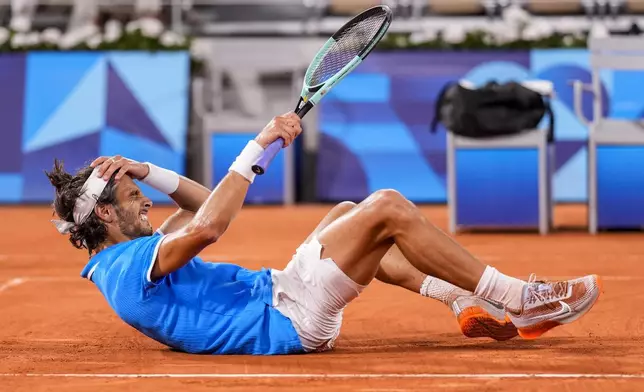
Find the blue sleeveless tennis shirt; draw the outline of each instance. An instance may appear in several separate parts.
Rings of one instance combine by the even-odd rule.
[[[92,257],[80,275],[94,282],[116,314],[125,322],[152,339],[175,349],[189,353],[266,355],[299,353],[304,352],[297,334],[290,320],[272,306],[272,282],[270,270],[252,271],[230,264],[205,262],[198,257],[193,258],[187,265],[155,282],[149,280],[150,272],[163,236],[157,233],[151,236],[137,239],[109,247]]]

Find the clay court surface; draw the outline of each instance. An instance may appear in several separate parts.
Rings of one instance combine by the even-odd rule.
[[[50,225],[51,211],[46,207],[0,207],[0,391],[70,390],[75,391],[123,391],[298,390],[347,390],[366,391],[433,390],[594,390],[644,390],[644,236],[639,233],[615,233],[590,236],[581,229],[561,231],[543,238],[535,234],[459,234],[456,238],[481,259],[510,274],[525,278],[533,272],[550,279],[596,273],[604,277],[604,293],[592,311],[577,323],[557,328],[536,341],[514,340],[502,343],[485,340],[471,340],[460,335],[453,315],[444,305],[375,281],[358,300],[347,308],[342,334],[335,352],[285,357],[198,356],[171,351],[135,331],[115,317],[99,292],[91,283],[78,277],[88,255],[75,249]],[[274,207],[246,207],[220,242],[203,253],[205,260],[234,262],[250,268],[285,266],[296,248],[331,206],[303,206],[290,208]],[[585,223],[584,210],[574,205],[557,208],[557,226],[580,227]],[[442,228],[447,227],[445,207],[423,207],[423,212]],[[151,219],[156,227],[172,210],[155,206]]]

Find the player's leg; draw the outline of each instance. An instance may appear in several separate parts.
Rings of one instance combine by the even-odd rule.
[[[440,279],[423,273],[410,264],[395,244],[389,250],[380,263],[376,278],[385,283],[403,287],[413,292],[419,293],[423,296],[435,299],[447,305],[454,314],[463,335],[472,338],[484,337],[502,341],[516,337],[518,333],[517,329],[512,322],[505,319],[505,309],[501,304],[476,296],[469,292]]]
[[[438,300],[449,306],[454,298],[465,295],[471,295],[472,293],[462,289],[443,280],[428,275],[415,268],[404,256],[395,244],[393,245],[381,260],[375,278],[380,281],[387,284],[399,286],[415,293]],[[303,243],[308,243],[314,238],[318,236],[320,232],[330,224],[356,207],[357,204],[350,202],[342,202],[332,208]]]
[[[311,240],[319,235],[319,233],[331,223],[351,210],[356,207],[357,203],[346,201],[338,204],[333,207],[318,224],[305,240],[304,244],[310,243]]]
[[[464,295],[471,295],[472,293],[439,279],[426,274],[418,270],[410,263],[406,259],[396,245],[393,245],[382,258],[377,272],[375,278],[384,283],[401,287],[424,296],[433,298],[449,306],[454,298]]]
[[[334,221],[319,233],[318,239],[323,248],[321,258],[331,258],[344,273],[359,285],[366,285],[373,279],[380,268],[380,261],[391,247],[395,243],[409,262],[420,271],[447,281],[482,297],[504,304],[515,322],[522,324],[524,337],[535,337],[557,325],[574,321],[590,309],[599,295],[599,277],[591,276],[571,281],[528,285],[522,281],[502,274],[495,269],[482,263],[428,221],[411,202],[395,191],[386,190],[377,192],[344,215]]]
[[[375,278],[384,283],[401,287],[420,295],[440,301],[449,307],[455,315],[462,333],[468,337],[488,337],[497,340],[506,340],[517,336],[517,331],[513,324],[505,320],[505,313],[503,307],[498,304],[473,296],[471,292],[466,291],[440,279],[428,275],[418,270],[406,260],[396,245],[393,245],[381,260]],[[357,204],[350,202],[343,202],[332,208],[305,241],[307,244],[332,222],[355,208]]]
[[[375,277],[380,281],[388,284],[395,285],[437,300],[449,305],[447,298],[453,297],[453,294],[466,295],[470,293],[442,280],[427,275],[417,269],[406,260],[398,248],[394,244],[381,260],[380,265]],[[304,242],[306,244],[319,235],[320,232],[330,224],[356,207],[356,203],[346,201],[334,206],[320,222],[317,226]]]
[[[396,191],[385,190],[374,193],[356,207],[331,223],[319,233],[317,237],[323,247],[322,257],[332,258],[345,273],[358,284],[366,285],[375,277],[380,265],[380,261],[395,243],[405,257],[415,268],[428,275],[432,275],[456,285],[468,291],[474,291],[484,271],[486,266],[470,254],[433,225],[419,212],[415,206]]]

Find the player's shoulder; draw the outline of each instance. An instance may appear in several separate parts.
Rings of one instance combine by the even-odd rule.
[[[160,232],[156,232],[149,236],[141,237],[113,245],[102,250],[91,258],[88,263],[82,271],[81,276],[85,278],[89,278],[99,265],[105,268],[119,262],[125,262],[126,266],[130,262],[139,259],[147,259],[152,252],[156,249],[158,243],[164,235]]]
[[[128,253],[133,251],[137,251],[137,254],[142,248],[151,247],[155,247],[158,242],[162,239],[163,235],[159,232],[156,232],[149,236],[141,237],[120,243],[106,249],[96,255],[98,256],[102,254],[100,253],[105,253],[105,255],[114,254],[119,254]]]

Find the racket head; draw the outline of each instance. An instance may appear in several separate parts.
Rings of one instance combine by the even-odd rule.
[[[329,38],[318,52],[306,71],[304,79],[302,96],[306,98],[320,90],[327,81],[341,73],[346,66],[357,59],[364,60],[384,35],[388,29],[393,17],[391,9],[384,4],[367,9],[347,22]]]
[[[390,8],[384,4],[367,9],[347,22],[329,38],[318,52],[309,66],[305,74],[301,96],[295,111],[299,117],[303,118],[306,114],[329,90],[362,62],[386,33],[393,18],[393,14]],[[283,146],[283,140],[278,140],[269,146],[256,164],[252,168],[253,172],[259,175],[263,175],[267,167]]]

